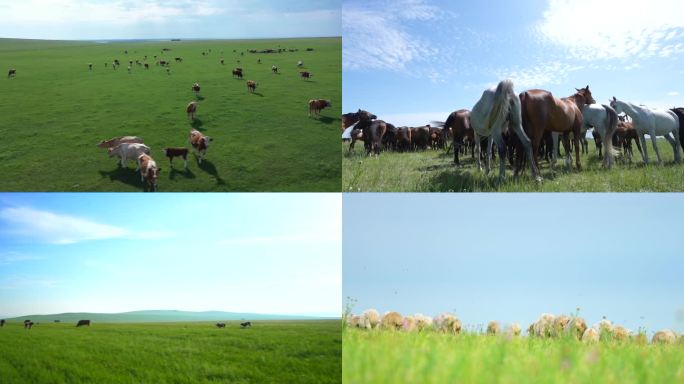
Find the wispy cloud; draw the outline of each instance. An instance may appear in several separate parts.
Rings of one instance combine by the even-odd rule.
[[[242,237],[224,238],[218,242],[222,245],[268,245],[294,243],[303,244],[309,243],[334,242],[339,242],[341,239],[338,233],[333,233],[323,234],[317,233],[294,233],[290,234],[283,234],[258,236]]]
[[[38,256],[22,254],[18,252],[10,251],[4,253],[0,253],[0,265],[8,265],[22,262],[26,261],[41,260],[44,258]]]
[[[54,244],[70,244],[93,240],[102,240],[118,238],[141,239],[152,239],[170,236],[170,233],[157,231],[134,231],[121,227],[101,223],[85,218],[39,210],[28,207],[5,207],[0,210],[0,219],[8,225],[2,231],[12,234],[37,239],[44,242]]]
[[[507,78],[512,79],[516,87],[521,89],[525,88],[545,86],[553,84],[560,84],[566,81],[569,74],[584,68],[584,66],[574,65],[558,61],[550,61],[546,62],[541,62],[529,67],[521,68],[501,69],[496,71],[496,78],[502,79]]]
[[[680,93],[677,91],[671,91],[666,94],[669,96],[679,96]]]
[[[411,32],[411,22],[423,22],[437,18],[439,14],[439,9],[424,0],[404,0],[393,2],[378,2],[375,7],[364,2],[363,6],[345,4],[342,15],[343,41],[343,69],[360,69],[387,70],[401,72],[408,72],[416,63],[429,61],[430,57],[437,55],[438,51],[430,42]],[[431,77],[435,79],[434,72]]]
[[[58,280],[36,277],[25,275],[12,275],[0,279],[0,290],[13,290],[27,288],[35,289],[38,288],[51,288],[55,287],[59,284]]]
[[[542,19],[536,27],[542,39],[559,46],[565,47],[572,58],[590,61],[600,59],[646,58],[655,56],[667,57],[684,52],[682,41],[684,34],[684,8],[679,0],[653,0],[646,5],[640,0],[606,0],[598,2],[591,0],[550,0]]]

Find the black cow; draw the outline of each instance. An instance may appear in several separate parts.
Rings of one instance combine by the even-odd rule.
[[[8,78],[12,77],[16,77],[16,69],[9,69],[8,76]]]
[[[216,327],[219,328],[225,328],[226,324],[224,323],[216,323]]]
[[[85,325],[90,326],[90,320],[79,320],[76,326],[77,327],[79,327]]]
[[[251,322],[249,321],[245,322],[244,322],[240,324],[242,328],[251,327]]]
[[[3,327],[4,326],[6,321],[4,320],[6,319],[1,319],[0,322],[0,327]]]

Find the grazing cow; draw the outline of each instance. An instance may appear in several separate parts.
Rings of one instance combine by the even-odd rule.
[[[194,120],[195,116],[196,111],[197,113],[198,103],[195,101],[193,101],[189,103],[186,108],[186,112],[188,116],[191,120]]]
[[[177,62],[182,62],[183,60],[183,58],[181,57],[176,57],[175,60]]]
[[[225,328],[226,324],[224,323],[216,323],[216,327],[219,328]]]
[[[258,83],[252,80],[248,80],[246,84],[248,89],[248,92],[254,93],[258,84]]]
[[[54,320],[54,323],[59,323],[62,321],[60,320],[56,319],[58,320]]]
[[[310,72],[306,71],[300,71],[300,77],[307,80],[311,78],[312,76],[312,74]]]
[[[225,64],[223,57],[221,60],[220,58],[220,64],[223,65]]]
[[[329,100],[317,99],[313,99],[308,101],[309,107],[309,116],[311,116],[312,112],[317,116],[320,116],[320,111],[325,108],[327,107],[331,107],[331,101]]]
[[[190,131],[189,141],[195,153],[198,158],[198,163],[201,164],[209,145],[213,140],[211,137],[203,135],[202,133],[194,129]]]
[[[302,66],[303,68],[304,63],[303,65],[303,61],[299,60],[301,61],[298,61],[297,66],[301,68]]]
[[[192,87],[192,91],[196,93],[196,95],[199,95],[200,89],[200,85],[198,83],[194,83]]]
[[[278,67],[275,65],[273,65],[271,69],[272,69],[272,73],[275,74],[279,73],[278,72]]]
[[[136,160],[141,154],[150,154],[150,148],[143,144],[137,143],[123,143],[115,147],[108,149],[108,153],[110,158],[116,156],[120,157],[120,164],[122,167],[126,167],[126,163],[128,159]]]
[[[132,66],[133,65],[133,61],[131,60],[129,60],[129,66]]]
[[[113,63],[117,66],[121,65],[120,64],[119,60],[117,59],[115,59]]]
[[[259,64],[261,64],[261,59],[259,58],[257,62]]]
[[[242,79],[243,77],[243,73],[241,68],[236,68],[232,70],[232,73],[233,77],[238,77],[236,78]]]
[[[143,143],[143,141],[140,137],[134,136],[122,136],[120,137],[116,137],[108,140],[104,140],[97,144],[98,147],[103,148],[112,148],[117,146],[123,143]]]
[[[33,324],[34,323],[27,319],[25,320],[24,321],[24,327],[25,329],[29,329]]]
[[[244,322],[240,324],[242,328],[251,327],[251,325],[252,325],[250,321],[246,321],[248,322]]]
[[[79,320],[76,326],[77,327],[83,326],[85,325],[90,326],[91,321],[89,320]]]
[[[4,326],[6,321],[4,320],[6,319],[1,319],[0,322],[0,327],[3,327]]]
[[[147,181],[148,186],[150,191],[157,191],[157,179],[161,168],[157,167],[156,163],[152,157],[147,154],[143,154],[138,157],[137,162],[138,168],[141,174],[141,181]]]
[[[164,60],[160,60],[159,62],[158,60],[158,64],[162,66],[167,66],[167,68],[169,64],[170,63]]]
[[[16,77],[16,69],[9,69],[8,76],[8,78],[12,77]]]
[[[89,70],[93,71],[92,70],[93,64],[92,63],[88,63]]]
[[[184,168],[187,169],[187,161],[188,149],[183,147],[184,148],[179,148],[175,147],[177,148],[167,148],[163,149],[163,152],[165,156],[169,158],[171,167],[173,168],[173,164],[172,162],[174,157],[181,157],[184,161]]]
[[[112,66],[113,70],[116,70],[117,68],[117,66],[115,62],[112,62]]]
[[[149,64],[148,63],[144,63],[144,67],[145,69],[149,69]]]

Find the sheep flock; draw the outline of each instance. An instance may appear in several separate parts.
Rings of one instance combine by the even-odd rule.
[[[558,315],[544,313],[527,328],[527,336],[538,338],[574,338],[585,343],[595,343],[603,341],[625,342],[630,341],[642,344],[649,343],[644,331],[635,332],[604,318],[589,328],[584,318],[578,316]],[[461,334],[464,330],[461,321],[454,315],[450,313],[443,313],[433,318],[420,314],[403,316],[398,312],[390,311],[381,316],[376,309],[368,309],[359,315],[349,314],[345,315],[345,320],[347,327],[368,330],[378,329],[408,332],[415,332],[430,331],[448,334]],[[518,323],[509,324],[504,328],[496,321],[492,321],[487,324],[485,334],[495,336],[499,335],[509,338],[522,337],[522,328]],[[651,339],[652,344],[684,344],[684,334],[680,335],[668,328],[654,333]]]

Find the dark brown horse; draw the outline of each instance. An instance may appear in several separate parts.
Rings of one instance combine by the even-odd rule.
[[[474,132],[470,125],[470,111],[466,109],[461,109],[450,114],[444,123],[439,125],[443,126],[443,133],[444,139],[446,142],[446,137],[450,129],[451,131],[454,153],[454,163],[458,165],[459,163],[459,154],[461,146],[465,145],[465,140],[470,143],[474,143]]]
[[[409,127],[404,126],[402,127],[398,127],[395,134],[395,150],[400,152],[407,151],[411,151],[412,140],[411,131]]]
[[[682,147],[684,147],[684,107],[679,107],[681,108],[673,108],[672,110],[677,116],[679,120],[679,136]]]
[[[379,155],[383,145],[383,137],[387,130],[387,124],[381,120],[376,120],[377,116],[369,112],[359,109],[357,112],[359,120],[354,130],[359,129],[361,130],[367,155],[374,154]],[[353,150],[353,145],[356,139],[352,133],[352,142],[350,145],[350,150]]]
[[[349,113],[342,115],[342,125],[341,129],[343,133],[347,128],[348,128],[359,122],[362,116],[369,115],[372,120],[378,117],[368,112],[359,109],[357,112]],[[351,142],[349,148],[349,153],[354,149],[355,141],[360,140],[365,141],[363,137],[363,132],[361,128],[357,126],[353,128],[350,134],[351,138]]]
[[[624,153],[628,158],[630,162],[633,156],[632,144],[632,140],[634,140],[636,144],[638,150],[641,155],[642,150],[638,134],[631,122],[624,122],[620,121],[617,125],[614,136],[615,140],[614,146],[622,147]]]
[[[579,137],[580,138],[583,121],[581,109],[583,105],[595,103],[588,86],[578,90],[574,95],[560,99],[554,97],[550,92],[538,89],[526,91],[520,94],[523,128],[531,140],[532,144],[534,161],[538,167],[538,149],[545,131],[563,133],[564,147],[569,148],[568,136],[566,133],[573,133],[577,170],[581,169]],[[568,151],[567,164],[572,160]]]

